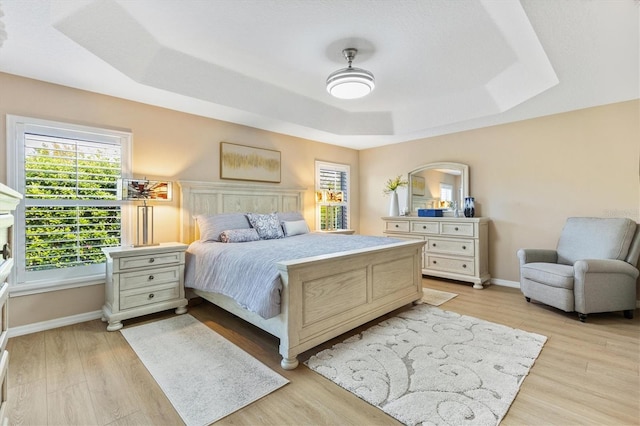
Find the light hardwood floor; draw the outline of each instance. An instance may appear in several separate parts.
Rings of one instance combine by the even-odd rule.
[[[466,284],[424,279],[424,286],[460,294],[440,308],[545,335],[548,340],[502,424],[509,425],[640,425],[640,314],[637,309],[633,320],[627,320],[619,313],[589,315],[586,323],[580,323],[575,314],[568,314],[543,305],[526,303],[518,289],[495,286],[476,291]],[[104,323],[97,320],[9,339],[9,411],[11,425],[181,425],[182,421],[153,379],[119,332],[106,332]],[[395,420],[302,365],[291,372],[280,369],[276,339],[205,302],[189,308],[190,314],[290,380],[288,385],[220,421],[224,425],[398,425]],[[172,316],[172,310],[125,322],[125,327]],[[315,348],[299,357],[302,361],[320,349]],[[321,347],[343,340],[345,335]]]

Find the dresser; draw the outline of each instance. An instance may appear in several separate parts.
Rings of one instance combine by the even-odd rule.
[[[8,318],[9,286],[7,280],[10,274],[14,264],[12,253],[12,232],[14,221],[12,213],[16,208],[22,198],[21,194],[0,183],[0,248],[1,252],[0,263],[0,424],[8,424],[7,405],[7,377],[9,362],[9,353],[6,349],[8,340]]]
[[[462,281],[471,282],[476,289],[483,289],[482,284],[490,279],[488,267],[488,228],[489,220],[485,218],[422,217],[383,217],[385,236],[403,239],[417,239],[426,241],[424,248],[422,274],[426,275]]]
[[[184,284],[184,272],[186,244],[178,243],[165,243],[155,246],[133,247],[111,247],[102,249],[106,256],[106,270],[105,303],[103,307],[103,321],[108,321],[107,331],[115,331],[121,329],[123,320],[169,309],[176,308],[175,314],[182,314],[187,312],[186,306],[188,302],[185,297]]]

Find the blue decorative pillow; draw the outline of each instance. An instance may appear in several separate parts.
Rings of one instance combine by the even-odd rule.
[[[244,242],[259,241],[260,237],[257,232],[253,227],[248,229],[242,229],[226,230],[220,233],[220,238],[221,242],[226,243],[239,243]]]
[[[247,217],[251,225],[257,232],[261,239],[274,239],[283,238],[284,234],[278,217],[276,213],[268,214],[247,213]]]

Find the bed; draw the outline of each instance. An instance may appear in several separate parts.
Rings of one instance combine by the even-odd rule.
[[[187,287],[188,292],[201,297],[275,336],[280,339],[279,352],[282,356],[281,367],[288,370],[298,367],[297,355],[309,349],[409,303],[419,303],[422,297],[421,257],[424,241],[398,241],[389,244],[276,262],[282,285],[280,292],[280,313],[267,319],[239,305],[234,299],[215,292]],[[249,185],[237,183],[180,181],[180,236],[183,243],[191,244],[199,239],[196,216],[244,212],[267,213],[304,211],[304,188],[283,188],[278,185],[262,184]],[[347,234],[339,238],[350,238]]]

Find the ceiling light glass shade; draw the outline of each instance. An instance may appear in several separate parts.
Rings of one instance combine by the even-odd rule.
[[[364,97],[374,90],[375,86],[375,80],[373,74],[366,70],[358,68],[349,67],[333,72],[327,79],[327,91],[334,97],[342,99],[354,99]]]

